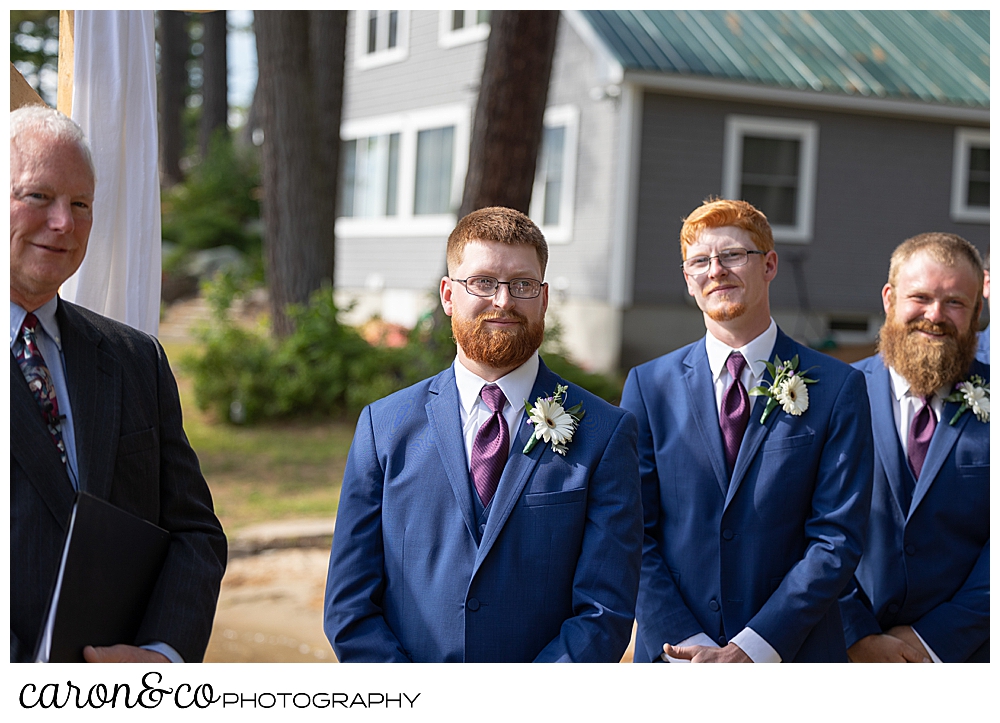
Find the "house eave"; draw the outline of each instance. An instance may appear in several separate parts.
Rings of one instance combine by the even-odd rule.
[[[633,83],[644,89],[688,96],[745,101],[873,115],[921,119],[940,122],[955,122],[989,126],[990,118],[989,109],[975,108],[893,99],[842,95],[837,93],[781,88],[725,80],[643,71],[625,70],[624,81]]]

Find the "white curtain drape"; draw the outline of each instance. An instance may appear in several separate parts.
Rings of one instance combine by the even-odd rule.
[[[72,117],[82,128],[91,145],[97,174],[93,224],[87,255],[79,270],[63,285],[62,297],[154,335],[158,332],[161,262],[161,222],[160,218],[153,11],[75,11]]]

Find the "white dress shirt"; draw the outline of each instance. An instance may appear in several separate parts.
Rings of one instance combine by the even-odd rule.
[[[713,336],[710,332],[706,333],[706,350],[715,387],[717,414],[721,411],[722,398],[732,379],[725,364],[732,351],[739,351],[748,362],[741,375],[741,382],[748,391],[760,383],[766,371],[765,361],[770,362],[777,336],[777,324],[771,319],[769,326],[763,333],[739,349],[734,349]],[[782,662],[778,652],[752,628],[746,627],[730,640],[738,646],[756,663],[771,662]],[[677,647],[696,645],[716,648],[721,647],[703,631],[678,643]],[[689,662],[691,661],[672,658],[663,654],[671,662]],[[754,396],[749,399],[753,407]]]
[[[923,398],[911,393],[909,382],[893,368],[889,366],[889,371],[893,392],[893,411],[896,428],[905,457],[908,452],[908,434],[913,418],[922,408],[924,404]],[[950,392],[949,386],[946,385],[936,390],[931,399],[931,410],[937,424],[941,424],[941,417],[945,401]],[[915,633],[933,661],[937,663],[943,662],[914,628]]]
[[[476,434],[481,426],[494,414],[480,396],[481,388],[488,384],[496,384],[503,392],[507,400],[502,413],[508,427],[510,445],[512,449],[518,433],[518,425],[524,423],[524,402],[529,400],[539,368],[539,358],[537,352],[520,366],[494,382],[487,382],[468,369],[456,358],[454,368],[460,403],[461,418],[467,465],[471,466],[471,454]]]

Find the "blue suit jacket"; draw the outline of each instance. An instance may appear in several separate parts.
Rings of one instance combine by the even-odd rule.
[[[802,415],[793,417],[777,407],[761,425],[764,398],[756,398],[730,483],[728,475],[714,389],[704,339],[631,370],[621,404],[637,416],[645,530],[642,572],[637,607],[636,662],[657,661],[664,643],[675,644],[702,631],[723,646],[747,625],[766,640],[785,661],[847,661],[837,601],[860,558],[871,493],[872,444],[863,375],[837,360],[799,345],[779,330],[773,354],[786,361],[799,354],[799,369],[818,382],[809,386],[810,405]]]
[[[989,424],[978,421],[970,410],[953,425],[948,424],[960,405],[946,402],[907,511],[899,505],[903,479],[913,476],[900,444],[893,413],[891,379],[880,355],[856,363],[866,376],[872,412],[875,445],[874,490],[867,541],[855,578],[840,601],[848,646],[860,639],[898,625],[911,625],[944,662],[989,660],[989,549],[990,527],[989,492]],[[989,380],[989,367],[974,360],[970,372]]]
[[[362,412],[346,466],[330,560],[324,628],[340,661],[499,662],[558,661],[618,662],[629,645],[641,559],[642,523],[634,417],[554,375],[541,363],[530,400],[553,393],[557,384],[568,384],[567,405],[582,401],[586,414],[564,458],[540,441],[528,455],[521,453],[533,427],[519,426],[479,544],[461,423],[459,398],[453,368],[371,405]]]

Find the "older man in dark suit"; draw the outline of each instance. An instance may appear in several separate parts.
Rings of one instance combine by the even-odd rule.
[[[166,529],[171,534],[168,552],[136,638],[112,646],[83,649],[88,662],[200,662],[208,642],[226,556],[226,542],[195,454],[183,433],[177,387],[161,347],[151,336],[60,299],[56,291],[77,270],[87,251],[96,178],[89,150],[77,124],[51,108],[32,106],[11,112],[10,285],[11,359],[11,588],[10,615],[12,663],[33,660],[51,586],[59,567],[64,536],[77,490],[89,493]]]

